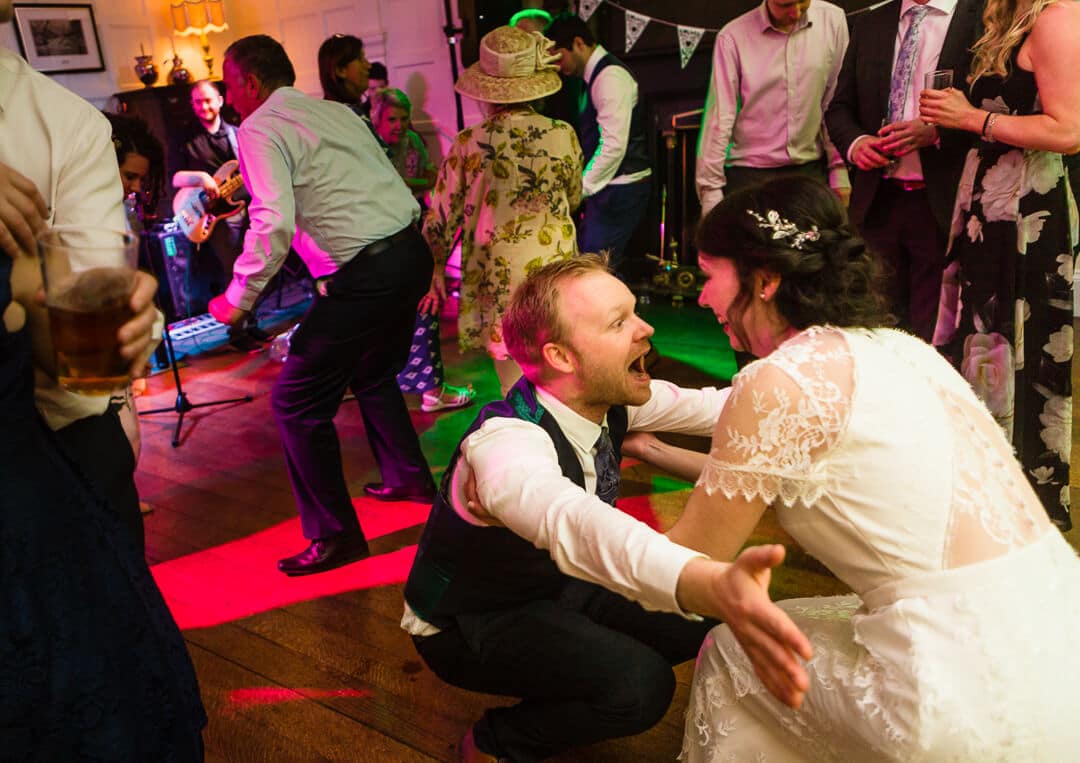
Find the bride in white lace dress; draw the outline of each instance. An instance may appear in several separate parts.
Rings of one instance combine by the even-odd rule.
[[[843,211],[827,187],[805,179],[787,179],[727,199],[703,221],[699,235],[700,264],[708,278],[700,302],[713,310],[736,346],[762,358],[736,376],[732,395],[716,427],[710,455],[684,515],[671,532],[672,539],[726,560],[734,557],[767,506],[773,506],[784,528],[856,594],[779,602],[815,647],[806,667],[811,681],[800,710],[779,703],[765,690],[727,626],[714,628],[700,651],[687,717],[682,759],[689,761],[1074,760],[1080,747],[1076,684],[1080,676],[1080,560],[1048,520],[1000,428],[964,380],[928,344],[884,326],[871,283],[872,259],[848,230]]]

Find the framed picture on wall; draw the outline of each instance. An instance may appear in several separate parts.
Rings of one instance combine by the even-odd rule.
[[[91,5],[63,5],[15,3],[13,7],[14,13],[14,26],[21,53],[33,68],[44,73],[63,73],[103,71],[105,67]]]

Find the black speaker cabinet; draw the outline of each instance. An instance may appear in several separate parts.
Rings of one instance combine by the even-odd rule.
[[[209,299],[222,292],[226,285],[220,264],[209,250],[199,251],[173,223],[156,226],[142,236],[144,267],[156,277],[159,283],[159,305],[170,322],[207,312]]]

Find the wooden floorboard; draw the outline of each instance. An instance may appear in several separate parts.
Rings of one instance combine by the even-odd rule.
[[[371,698],[364,689],[351,689],[346,677],[325,675],[307,663],[295,661],[280,653],[258,648],[258,644],[248,641],[241,646],[254,656],[238,661],[201,646],[195,637],[189,643],[207,710],[213,720],[205,735],[206,747],[228,760],[247,761],[281,761],[368,760],[423,761],[432,759],[357,719]],[[247,666],[259,657],[270,671],[260,672]],[[224,627],[219,638],[228,639],[231,634],[243,633],[243,629]],[[286,678],[284,682],[267,673],[275,673]],[[330,688],[325,688],[321,681],[330,681]]]
[[[402,612],[402,580],[422,526],[422,507],[355,501],[371,538],[373,558],[333,573],[291,580],[276,572],[275,558],[297,552],[303,545],[268,397],[280,367],[266,356],[219,353],[191,357],[182,372],[183,386],[193,404],[246,394],[255,396],[252,403],[205,407],[185,415],[180,448],[169,446],[176,417],[171,412],[142,419],[143,449],[137,479],[142,498],[155,508],[146,518],[147,556],[187,639],[210,720],[205,736],[208,761],[450,761],[457,758],[459,739],[485,707],[510,701],[446,687],[424,667],[399,624]],[[679,752],[692,663],[679,666],[676,697],[663,721],[645,734],[577,750],[557,758],[564,763],[674,760]],[[691,306],[664,317],[664,347],[677,349],[682,360],[664,357],[653,372],[691,386],[718,382],[695,358],[725,350],[713,318]],[[666,529],[678,516],[692,487],[657,473],[649,466],[627,462],[624,472],[622,507],[655,527]],[[789,547],[788,562],[774,573],[772,591],[776,598],[844,592],[844,586],[790,540],[768,511],[751,542],[783,542]],[[411,399],[412,416],[434,473],[440,474],[473,410],[425,415]],[[355,404],[345,401],[337,419],[348,486],[359,497],[363,483],[378,478]],[[478,355],[459,356],[452,336],[443,342],[448,378],[454,384],[472,383],[484,401],[498,392],[490,363]],[[172,405],[177,395],[169,373],[151,378],[148,393],[137,401],[141,409]]]

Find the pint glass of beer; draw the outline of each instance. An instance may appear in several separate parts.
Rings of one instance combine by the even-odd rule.
[[[56,226],[39,235],[38,242],[52,340],[56,354],[58,380],[69,390],[87,394],[106,394],[129,383],[131,362],[121,356],[117,334],[120,327],[134,316],[129,302],[134,287],[137,258],[137,238],[127,231],[81,226]]]

